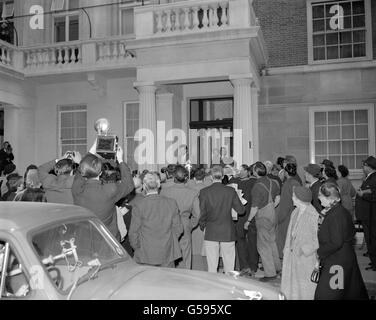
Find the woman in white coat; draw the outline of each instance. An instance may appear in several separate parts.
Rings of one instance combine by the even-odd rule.
[[[293,202],[296,207],[292,213],[289,225],[284,249],[284,253],[282,273],[281,290],[289,300],[313,300],[315,292],[316,286],[310,279],[317,261],[316,252],[319,246],[317,234],[318,230],[318,221],[319,215],[311,203],[312,199],[312,194],[310,189],[298,186],[294,188],[292,197]]]

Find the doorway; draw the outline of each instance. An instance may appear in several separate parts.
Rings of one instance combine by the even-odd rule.
[[[227,156],[233,156],[233,97],[224,97],[222,98],[191,99],[189,106],[190,117],[189,128],[189,151],[191,163],[202,167],[207,168],[220,163],[221,157],[225,152]]]

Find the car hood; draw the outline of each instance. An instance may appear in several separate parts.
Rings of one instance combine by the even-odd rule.
[[[111,268],[100,271],[96,278],[83,283],[77,287],[72,296],[72,299],[93,299],[158,300],[187,300],[250,299],[244,294],[244,290],[255,291],[262,293],[263,299],[272,300],[279,299],[279,292],[273,287],[255,280],[243,278],[237,278],[222,274],[216,274],[200,271],[143,266],[135,264],[131,261],[118,263],[115,268]]]

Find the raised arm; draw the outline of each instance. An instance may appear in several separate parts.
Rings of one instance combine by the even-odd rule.
[[[199,220],[200,214],[200,204],[199,199],[197,194],[194,198],[192,212],[192,216],[191,220],[192,228],[195,228],[197,225]]]
[[[52,161],[47,162],[38,167],[38,175],[43,187],[48,188],[52,182],[53,183],[55,180],[56,176],[53,175],[49,173],[52,169],[53,170],[56,163],[56,160],[52,160]]]
[[[200,192],[199,197],[200,212],[199,225],[201,230],[203,230],[206,228],[207,220],[207,211],[205,198],[202,194],[202,192]]]
[[[140,209],[139,209],[136,204],[132,209],[132,217],[129,231],[128,233],[130,244],[134,250],[140,248],[139,231],[141,227],[141,218],[140,213],[141,215]]]

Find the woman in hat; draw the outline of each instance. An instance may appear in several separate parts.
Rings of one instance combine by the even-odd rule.
[[[296,207],[291,216],[284,249],[284,255],[282,272],[281,291],[286,295],[287,299],[296,300],[313,300],[316,287],[316,284],[310,281],[310,277],[317,261],[316,256],[316,251],[318,247],[317,228],[318,230],[318,213],[311,203],[312,199],[312,194],[310,189],[299,186],[294,188],[292,198],[293,202]]]
[[[320,214],[318,238],[319,240],[319,247],[317,251],[321,267],[320,278],[316,289],[315,296],[315,300],[349,300],[368,299],[368,295],[359,268],[356,255],[353,246],[353,241],[355,234],[355,229],[350,213],[341,205],[340,192],[338,187],[335,183],[326,182],[320,188],[319,198],[324,208]]]

